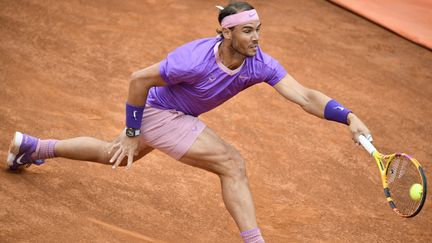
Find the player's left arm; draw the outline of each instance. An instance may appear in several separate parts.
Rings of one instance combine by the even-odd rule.
[[[284,98],[299,105],[305,111],[320,118],[331,120],[349,125],[349,128],[353,135],[353,140],[358,143],[358,136],[361,135],[370,136],[370,131],[362,121],[352,112],[321,92],[316,90],[305,87],[298,82],[291,76],[288,73],[283,79],[273,86]]]

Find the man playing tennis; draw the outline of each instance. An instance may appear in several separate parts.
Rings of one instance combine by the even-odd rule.
[[[17,132],[12,140],[7,160],[10,168],[15,170],[23,166],[44,164],[44,159],[56,157],[110,164],[115,168],[125,164],[129,169],[133,161],[138,160],[155,148],[182,162],[217,174],[221,182],[223,199],[227,209],[237,224],[244,242],[265,242],[257,225],[254,206],[249,187],[244,160],[238,151],[219,137],[216,133],[199,120],[198,116],[220,105],[241,91],[255,84],[265,82],[274,87],[277,92],[287,99],[299,105],[307,112],[318,117],[343,123],[348,125],[356,141],[360,134],[368,136],[370,132],[360,119],[349,110],[334,100],[315,90],[304,87],[291,77],[277,61],[262,51],[258,44],[261,24],[257,12],[250,4],[243,2],[230,4],[221,10],[218,18],[222,28],[219,37],[200,39],[184,45],[173,51],[162,61],[132,74],[126,106],[126,129],[111,143],[88,137],[81,137],[64,140],[42,140]]]

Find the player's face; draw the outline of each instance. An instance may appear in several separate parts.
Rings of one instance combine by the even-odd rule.
[[[261,24],[258,20],[250,23],[242,25],[235,26],[232,32],[232,48],[242,55],[250,57],[255,55],[257,51],[259,38],[259,34],[261,26]]]

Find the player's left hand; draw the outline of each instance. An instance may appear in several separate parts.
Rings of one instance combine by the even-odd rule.
[[[348,117],[349,128],[352,133],[354,142],[358,144],[360,144],[358,137],[361,135],[363,135],[371,141],[372,141],[372,136],[369,130],[366,126],[355,114],[349,112]]]
[[[139,141],[139,137],[126,137],[124,130],[114,141],[109,144],[108,153],[112,155],[112,157],[109,162],[115,164],[111,167],[114,169],[120,165],[125,157],[127,157],[127,162],[126,169],[130,169],[132,165],[134,156],[138,155]]]

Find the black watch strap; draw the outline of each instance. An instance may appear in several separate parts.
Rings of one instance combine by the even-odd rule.
[[[126,132],[125,130],[127,136],[130,137],[135,137],[140,135],[140,129],[130,128],[126,128]]]

